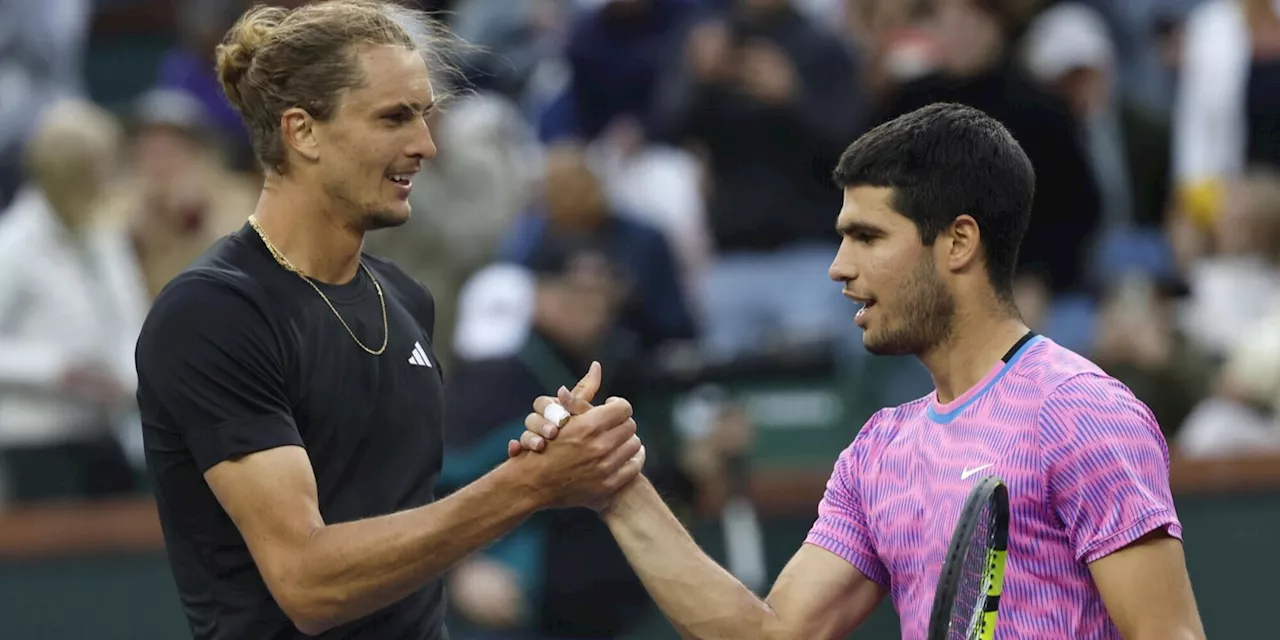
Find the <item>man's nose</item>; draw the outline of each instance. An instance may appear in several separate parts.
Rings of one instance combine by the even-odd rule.
[[[413,141],[407,151],[407,155],[419,159],[431,159],[435,157],[437,153],[437,149],[429,126],[425,120],[420,120],[418,125],[416,126]]]
[[[856,278],[857,272],[852,262],[842,249],[836,256],[830,266],[828,273],[831,280],[839,282],[845,282],[850,281]]]

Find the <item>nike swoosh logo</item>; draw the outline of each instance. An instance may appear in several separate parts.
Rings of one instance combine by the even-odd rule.
[[[962,472],[961,479],[963,480],[968,478],[982,470],[987,468],[993,466],[993,463],[990,463],[983,465],[970,469],[966,467]]]

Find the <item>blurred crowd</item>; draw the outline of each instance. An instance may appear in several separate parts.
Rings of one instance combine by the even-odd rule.
[[[461,73],[431,125],[440,152],[415,179],[410,223],[369,236],[365,250],[391,258],[432,290],[437,304],[435,343],[451,387],[443,492],[466,483],[498,462],[534,397],[580,376],[592,358],[604,363],[606,395],[635,395],[671,367],[723,366],[814,351],[837,355],[853,376],[865,356],[849,304],[826,275],[839,239],[832,228],[841,200],[828,175],[843,147],[874,125],[934,101],[962,102],[1003,120],[1031,158],[1039,176],[1033,218],[1020,258],[1017,303],[1031,327],[1095,360],[1151,406],[1177,455],[1222,456],[1280,448],[1280,0],[421,0],[471,46],[453,53]],[[244,225],[260,186],[245,130],[216,88],[212,51],[245,0],[0,0],[0,499],[5,505],[144,491],[134,393],[133,346],[149,300],[217,238]],[[484,633],[603,637],[619,635],[647,599],[597,519],[566,511],[541,517],[455,571],[451,595],[460,616]],[[721,403],[648,471],[672,499],[704,512],[722,510],[752,426],[742,411]],[[164,42],[145,63],[107,62],[110,38]],[[932,388],[926,375],[893,379],[895,398],[919,397]],[[125,35],[102,35],[105,14],[135,28]],[[118,77],[88,79],[88,67],[117,69]],[[141,88],[121,97],[116,82]]]

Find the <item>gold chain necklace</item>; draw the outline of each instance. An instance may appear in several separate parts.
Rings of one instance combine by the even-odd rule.
[[[370,348],[360,341],[351,328],[345,321],[328,298],[312,280],[293,265],[271,242],[257,220],[252,214],[249,218],[250,224],[260,237],[278,264],[287,270],[296,274],[311,286],[324,301],[358,346],[372,355],[381,355],[386,349],[389,337],[388,324],[388,317],[383,292],[379,283],[370,270],[361,261],[359,265],[365,272],[374,284],[381,306],[384,335],[383,345],[376,350]]]

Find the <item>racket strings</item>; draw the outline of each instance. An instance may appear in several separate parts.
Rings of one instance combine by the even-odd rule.
[[[995,640],[996,627],[1003,588],[1008,549],[1009,523],[1008,491],[999,477],[989,476],[974,486],[966,500],[951,538],[934,597],[928,634],[929,640]]]
[[[969,640],[980,637],[986,609],[991,576],[994,569],[990,552],[994,536],[994,514],[989,503],[983,508],[973,534],[969,539],[951,612],[951,622],[948,640]]]

